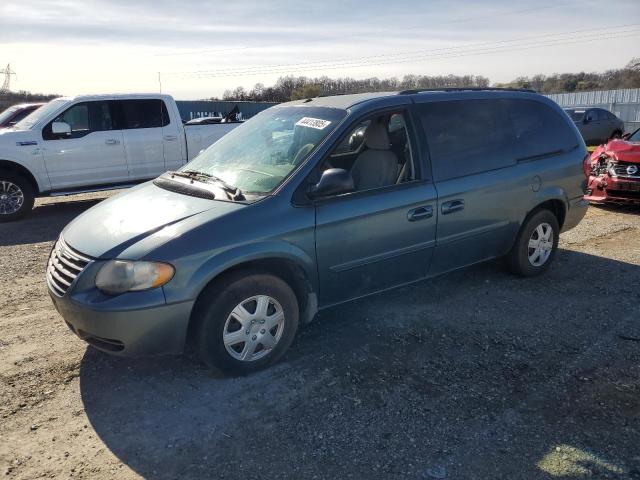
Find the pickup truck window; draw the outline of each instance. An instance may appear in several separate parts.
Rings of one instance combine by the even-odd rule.
[[[130,129],[157,128],[169,125],[170,119],[165,103],[159,99],[137,99],[135,100],[123,100],[115,101],[115,107],[119,109],[120,113],[122,129]]]
[[[240,189],[245,193],[264,194],[272,191],[283,182],[288,175],[307,159],[316,146],[326,138],[348,113],[342,109],[321,107],[289,106],[287,107],[272,107],[260,113],[233,130],[186,165],[182,170],[199,171],[220,178],[225,182]]]
[[[109,102],[105,101],[94,101],[90,102],[82,102],[74,105],[59,115],[43,129],[43,138],[46,140],[58,140],[72,138],[80,138],[96,131],[107,131],[113,129],[113,124]],[[52,122],[66,122],[71,128],[71,135],[61,136],[57,136],[52,133]]]

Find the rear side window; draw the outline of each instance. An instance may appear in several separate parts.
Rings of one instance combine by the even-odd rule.
[[[168,125],[170,122],[169,115],[164,101],[157,99],[143,99],[139,100],[127,100],[117,101],[120,110],[121,124],[123,129],[159,128]]]
[[[577,137],[565,118],[548,105],[535,100],[515,99],[506,101],[509,117],[515,137],[515,148],[516,160],[525,160],[570,150],[578,145]]]
[[[436,102],[419,105],[418,109],[427,138],[435,181],[440,181],[505,167],[515,164],[513,135],[508,117],[504,100],[461,100],[457,101]]]

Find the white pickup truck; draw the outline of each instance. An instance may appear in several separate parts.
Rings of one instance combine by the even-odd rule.
[[[158,176],[166,171],[179,168],[240,123],[225,123],[184,126],[174,99],[170,95],[154,94],[125,94],[121,95],[97,95],[57,98],[46,104],[9,129],[0,129],[0,222],[18,219],[32,209],[35,197],[61,195],[126,187]]]

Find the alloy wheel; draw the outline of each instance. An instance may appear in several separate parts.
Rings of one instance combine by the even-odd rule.
[[[24,203],[24,194],[21,188],[13,182],[6,180],[0,180],[0,215],[10,215],[15,213],[21,208]]]

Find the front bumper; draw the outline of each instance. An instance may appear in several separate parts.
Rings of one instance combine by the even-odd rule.
[[[591,202],[600,204],[607,203],[640,204],[640,180],[615,177],[606,175],[604,176],[591,176],[589,180],[588,189],[585,199]]]
[[[72,331],[79,337],[96,348],[112,354],[138,356],[182,353],[185,344],[189,319],[194,301],[166,305],[162,302],[151,306],[147,294],[152,292],[136,292],[113,297],[111,302],[102,298],[100,302],[91,302],[91,299],[101,295],[80,295],[78,299],[68,294],[60,297],[50,291],[50,295],[56,308]],[[122,297],[127,297],[125,302]],[[136,302],[136,296],[140,301]]]

